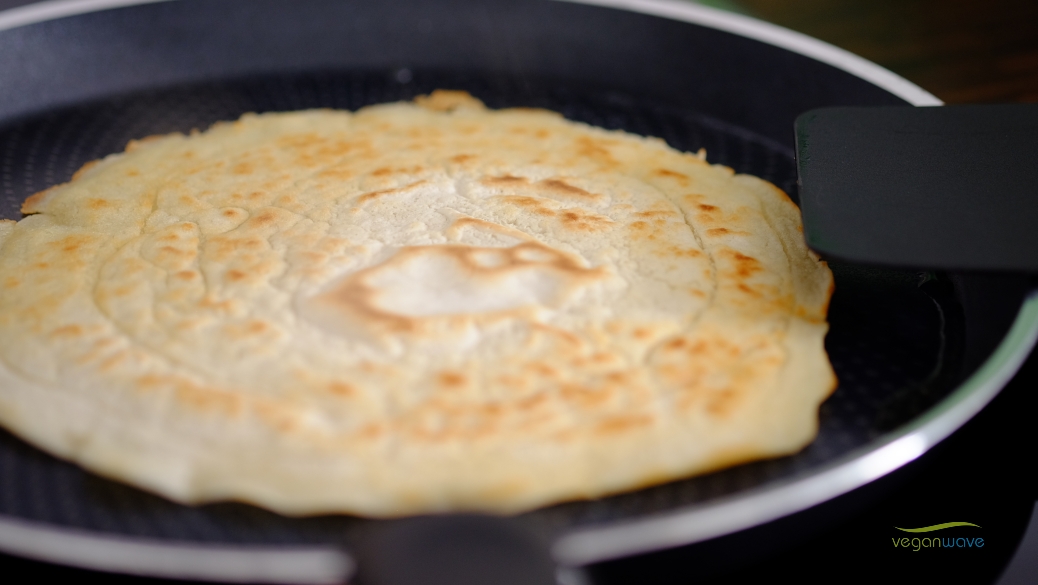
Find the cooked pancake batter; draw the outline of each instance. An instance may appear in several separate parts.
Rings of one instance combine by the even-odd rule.
[[[73,180],[27,199],[22,222],[0,222],[0,423],[32,443],[99,473],[189,503],[233,499],[291,514],[334,512],[382,516],[454,510],[515,512],[569,499],[595,497],[683,477],[758,458],[794,453],[815,437],[818,406],[836,384],[823,347],[832,274],[803,244],[797,207],[775,186],[671,149],[661,141],[582,125],[541,110],[489,110],[465,93],[436,91],[432,96],[350,112],[323,110],[246,116],[199,133],[148,138],[79,171]]]

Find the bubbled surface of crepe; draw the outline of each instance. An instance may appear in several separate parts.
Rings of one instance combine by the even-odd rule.
[[[324,110],[246,116],[201,133],[150,138],[82,169],[71,181],[28,199],[21,222],[0,222],[0,423],[34,444],[100,473],[188,503],[235,499],[291,514],[339,512],[376,516],[455,510],[514,512],[568,499],[598,497],[758,458],[795,452],[815,437],[818,406],[836,384],[822,345],[832,274],[804,246],[797,207],[773,185],[669,148],[661,141],[589,127],[541,110],[488,110],[466,94],[439,91],[428,98],[348,112]]]

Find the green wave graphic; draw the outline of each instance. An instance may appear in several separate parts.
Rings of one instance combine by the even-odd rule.
[[[910,529],[895,527],[895,528],[904,532],[917,533],[928,532],[961,526],[971,526],[981,528],[978,525],[966,522],[950,522],[919,528]]]

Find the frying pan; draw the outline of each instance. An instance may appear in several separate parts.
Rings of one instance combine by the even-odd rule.
[[[0,13],[0,217],[19,219],[18,206],[29,194],[68,179],[82,163],[121,150],[132,137],[198,128],[248,112],[323,107],[350,108],[413,97],[440,87],[468,90],[492,107],[529,106],[553,109],[575,120],[662,138],[681,150],[707,149],[709,161],[767,178],[796,199],[792,125],[797,115],[812,108],[841,105],[940,105],[937,99],[890,72],[823,43],[759,21],[671,0],[351,0],[82,0],[50,2]],[[712,539],[796,513],[858,488],[904,465],[956,430],[993,398],[1027,357],[1038,335],[1038,301],[1024,276],[920,272],[831,263],[836,281],[826,347],[841,384],[821,409],[819,438],[799,454],[597,500],[554,505],[509,519],[567,568]],[[321,583],[344,581],[356,570],[355,553],[375,542],[386,522],[343,516],[287,518],[239,503],[186,507],[93,475],[0,432],[0,550],[37,559],[117,572],[226,581]]]

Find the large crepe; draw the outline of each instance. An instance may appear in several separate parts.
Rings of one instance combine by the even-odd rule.
[[[289,514],[338,512],[380,517],[453,510],[516,512],[564,500],[595,497],[799,450],[816,435],[818,405],[836,385],[823,345],[832,274],[804,245],[797,207],[775,186],[667,147],[661,140],[590,127],[538,109],[488,110],[465,93],[439,92],[415,102],[373,106],[354,113],[324,110],[246,116],[199,133],[151,138],[85,167],[69,182],[27,199],[21,222],[0,222],[0,423],[27,441],[97,472],[187,503],[237,499]]]

